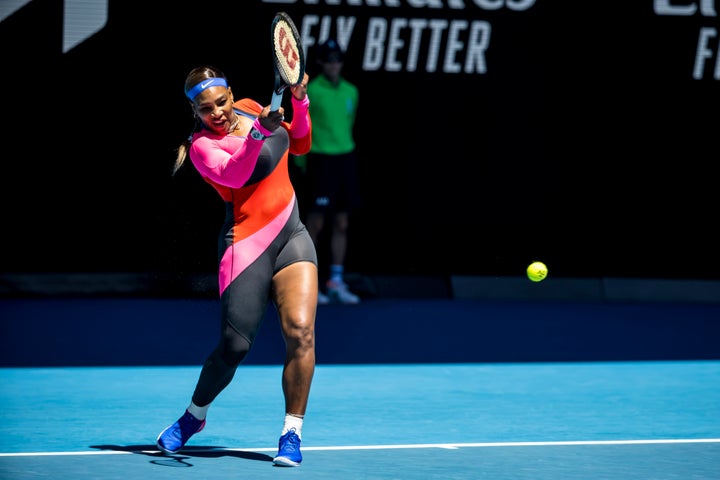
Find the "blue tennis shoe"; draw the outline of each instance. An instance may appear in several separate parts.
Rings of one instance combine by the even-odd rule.
[[[183,416],[174,423],[163,430],[158,437],[156,443],[157,447],[162,451],[169,454],[175,454],[182,449],[191,436],[201,431],[206,424],[206,420],[199,420],[186,410]]]
[[[287,433],[280,437],[279,442],[279,450],[277,456],[273,459],[273,463],[278,466],[293,467],[301,466],[302,458],[300,447],[301,439],[296,433],[295,429],[291,428]]]

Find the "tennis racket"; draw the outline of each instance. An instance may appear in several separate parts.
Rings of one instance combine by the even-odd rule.
[[[271,111],[276,111],[280,108],[284,91],[288,87],[299,84],[303,79],[305,68],[305,60],[300,37],[297,29],[291,18],[284,12],[277,12],[271,24],[271,40],[275,82],[271,105]]]

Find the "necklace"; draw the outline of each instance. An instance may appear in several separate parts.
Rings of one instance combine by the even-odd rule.
[[[231,125],[229,127],[227,133],[230,133],[236,130],[237,129],[239,124],[240,118],[238,115],[235,115],[235,119]]]

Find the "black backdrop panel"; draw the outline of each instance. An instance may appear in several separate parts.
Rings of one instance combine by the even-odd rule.
[[[361,98],[357,129],[365,205],[352,224],[348,269],[359,273],[519,275],[530,261],[540,259],[551,265],[554,275],[717,278],[717,151],[720,72],[717,67],[719,22],[712,2],[551,2],[540,0],[462,1],[215,1],[187,3],[171,12],[150,2],[99,0],[85,2],[29,1],[13,11],[0,10],[3,155],[1,181],[5,247],[0,252],[2,271],[214,271],[216,236],[224,212],[220,200],[189,166],[172,178],[170,174],[176,148],[192,127],[191,111],[181,90],[186,72],[205,62],[225,70],[235,94],[269,103],[271,95],[269,24],[275,11],[286,10],[299,25],[307,50],[331,33],[347,48],[345,75],[359,86]],[[310,52],[309,72],[316,75]]]

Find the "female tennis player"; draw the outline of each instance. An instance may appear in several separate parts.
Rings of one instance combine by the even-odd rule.
[[[282,375],[282,386],[285,402],[285,414],[274,464],[282,466],[300,466],[302,459],[300,448],[303,422],[315,367],[315,321],[318,293],[317,255],[312,241],[299,215],[296,197],[288,172],[288,153],[299,155],[309,151],[311,144],[311,123],[306,86],[309,78],[304,74],[302,82],[290,88],[293,117],[291,122],[284,121],[284,108],[273,111],[249,99],[236,100],[224,74],[213,66],[194,68],[185,79],[185,92],[196,120],[196,127],[190,137],[179,147],[174,172],[181,168],[187,155],[203,179],[217,191],[226,208],[226,219],[219,236],[219,291],[221,306],[220,340],[203,365],[189,405],[181,417],[159,434],[156,444],[161,451],[172,454],[178,452],[192,436],[204,429],[210,404],[230,382],[251,347],[271,301],[277,309],[286,346],[286,354]]]

